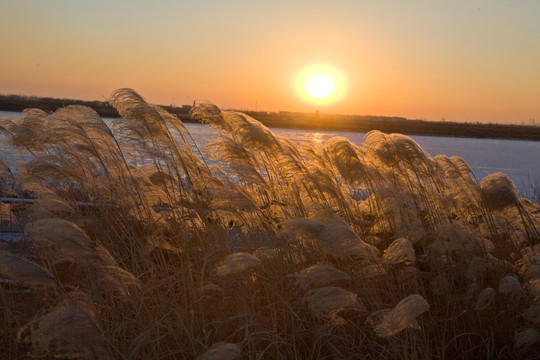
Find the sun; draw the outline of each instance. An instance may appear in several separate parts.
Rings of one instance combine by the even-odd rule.
[[[335,89],[335,82],[331,77],[326,74],[322,73],[323,74],[315,74],[309,78],[306,84],[306,89],[310,95],[316,98],[322,99],[332,95]]]
[[[345,94],[347,89],[344,73],[332,66],[327,64],[317,64],[306,67],[299,71],[294,79],[294,87],[299,97],[305,101],[317,105],[328,105],[339,101]]]

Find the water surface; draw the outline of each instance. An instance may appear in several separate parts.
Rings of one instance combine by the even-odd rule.
[[[431,136],[419,136],[413,135],[412,138],[431,156],[442,154],[449,156],[460,156],[470,165],[474,174],[479,181],[489,174],[496,172],[502,172],[508,175],[520,189],[527,189],[530,185],[540,181],[540,141],[498,139],[485,139]],[[274,128],[270,128],[273,132],[296,142],[311,141],[324,142],[334,136],[344,136],[357,145],[362,145],[366,133]],[[201,150],[217,136],[217,131],[206,125],[194,123],[185,124],[198,146]],[[17,161],[24,160],[25,156],[4,144],[5,135],[0,135],[0,158],[11,166],[17,166]],[[0,111],[0,118],[19,118],[22,113]]]

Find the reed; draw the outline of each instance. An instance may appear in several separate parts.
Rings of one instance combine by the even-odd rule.
[[[10,144],[29,154],[29,160],[16,172],[0,161],[1,194],[38,199],[34,205],[16,206],[2,204],[0,222],[23,228],[25,240],[16,245],[0,244],[0,290],[2,329],[0,352],[12,358],[63,358],[288,359],[351,358],[382,359],[439,358],[531,358],[540,356],[540,206],[522,197],[504,174],[493,174],[479,184],[462,158],[441,156],[431,158],[411,139],[403,135],[369,132],[362,147],[336,137],[325,144],[297,144],[275,135],[258,121],[242,113],[223,111],[209,102],[194,107],[193,116],[216,128],[221,134],[207,149],[199,149],[181,121],[128,88],[113,92],[110,102],[121,115],[110,127],[92,109],[71,105],[50,114],[30,108],[20,120],[5,120],[0,125]]]

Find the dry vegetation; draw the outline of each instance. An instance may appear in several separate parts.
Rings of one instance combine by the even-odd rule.
[[[12,145],[33,154],[16,175],[0,161],[3,196],[36,197],[37,203],[24,207],[1,203],[2,225],[16,222],[24,229],[26,241],[0,249],[0,352],[11,358],[128,359],[331,359],[520,358],[540,356],[540,206],[520,197],[512,182],[504,174],[491,174],[479,184],[462,158],[441,156],[431,158],[408,136],[370,132],[360,148],[343,138],[333,138],[324,145],[316,143],[299,145],[277,136],[257,121],[241,113],[222,111],[208,102],[194,107],[192,115],[217,128],[222,135],[206,149],[193,150],[193,139],[178,118],[149,103],[129,88],[113,92],[110,101],[122,116],[109,128],[93,110],[82,106],[68,106],[50,114],[37,110],[26,110],[21,120],[1,123]]]

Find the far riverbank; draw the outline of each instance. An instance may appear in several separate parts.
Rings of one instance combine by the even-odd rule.
[[[421,120],[413,120],[400,117],[369,116],[289,112],[265,112],[243,111],[258,120],[268,127],[319,130],[359,132],[368,132],[372,130],[377,130],[388,133],[400,133],[410,135],[448,136],[459,137],[531,140],[540,141],[540,126],[469,123],[443,122],[437,122]],[[59,108],[71,105],[84,105],[90,107],[103,117],[119,117],[117,111],[106,102],[19,96],[15,95],[0,95],[0,110],[7,111],[21,111],[28,108],[38,108],[48,112],[53,112]],[[176,106],[167,106],[159,105],[169,112],[176,115],[184,122],[198,122],[190,116],[192,106],[188,105]]]

